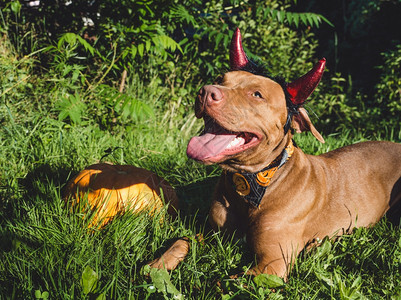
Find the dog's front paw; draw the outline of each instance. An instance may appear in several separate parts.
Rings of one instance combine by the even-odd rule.
[[[189,238],[181,238],[173,243],[173,244],[161,257],[154,260],[148,264],[151,268],[165,269],[169,271],[174,270],[181,261],[185,258],[188,253],[189,249]]]

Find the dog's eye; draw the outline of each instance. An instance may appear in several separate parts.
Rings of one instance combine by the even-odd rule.
[[[259,91],[255,91],[252,95],[253,97],[262,98],[263,98],[260,92]]]

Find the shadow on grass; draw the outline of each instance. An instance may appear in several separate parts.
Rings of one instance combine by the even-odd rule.
[[[0,251],[10,251],[15,248],[21,243],[34,248],[40,246],[34,240],[28,239],[21,234],[18,234],[12,230],[13,224],[21,223],[27,219],[27,215],[33,207],[46,203],[55,201],[59,201],[60,197],[55,197],[55,191],[61,191],[61,188],[71,176],[71,171],[67,169],[49,165],[48,163],[37,167],[27,174],[27,176],[18,180],[17,188],[9,186],[4,188],[0,193],[1,208],[0,213],[0,224],[1,228],[0,233]]]
[[[27,194],[27,198],[34,199],[37,197],[50,200],[50,196],[48,192],[49,187],[53,187],[60,188],[60,192],[69,179],[73,177],[77,172],[73,172],[71,169],[57,166],[52,166],[48,164],[44,164],[37,167],[30,172],[28,174],[26,177],[20,180],[20,184],[25,190]]]
[[[181,220],[186,228],[195,227],[196,233],[202,233],[211,231],[207,218],[212,198],[219,176],[212,177],[193,183],[176,187],[176,191],[180,205],[179,212]],[[155,257],[162,255],[178,238],[166,240],[162,247],[155,252]]]
[[[199,221],[206,219],[211,203],[215,187],[218,181],[219,176],[216,176],[187,185],[181,185],[176,188],[177,195],[180,200],[180,210],[182,216],[192,216],[196,215],[196,217]]]

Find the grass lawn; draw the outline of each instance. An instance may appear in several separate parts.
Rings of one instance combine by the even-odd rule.
[[[191,127],[182,126],[189,121],[167,125],[155,120],[144,121],[137,126],[112,132],[101,130],[93,124],[71,126],[50,117],[18,114],[16,109],[2,106],[4,120],[0,132],[1,153],[0,158],[0,299],[156,299],[364,299],[401,299],[401,231],[384,220],[371,229],[359,229],[351,236],[345,236],[336,241],[323,240],[321,246],[299,257],[287,283],[283,283],[273,277],[264,277],[256,280],[247,276],[232,281],[228,276],[244,271],[252,265],[254,259],[244,240],[225,237],[218,233],[206,235],[204,243],[193,241],[189,256],[171,273],[147,270],[146,263],[162,253],[174,239],[185,235],[191,236],[204,231],[209,201],[220,170],[214,166],[204,166],[186,159],[185,149],[188,138],[202,126],[200,120]],[[67,180],[87,165],[101,160],[109,162],[134,165],[147,168],[166,178],[177,189],[182,208],[180,217],[174,222],[165,217],[165,212],[152,218],[144,214],[120,216],[103,229],[90,232],[85,228],[89,220],[78,213],[71,213],[62,200],[62,190]],[[364,139],[349,133],[343,133],[336,136],[326,137],[326,144],[320,144],[308,135],[296,136],[297,143],[308,153],[320,153]]]

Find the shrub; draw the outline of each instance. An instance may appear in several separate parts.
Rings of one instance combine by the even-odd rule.
[[[401,45],[397,45],[396,49],[382,54],[384,62],[383,64],[377,68],[381,71],[380,81],[375,87],[376,92],[375,97],[372,102],[372,112],[378,120],[381,125],[384,126],[394,127],[397,131],[400,129],[401,115],[401,71],[400,67],[401,63]]]
[[[306,73],[313,66],[315,54],[315,50],[318,44],[313,35],[308,28],[305,28],[297,30],[271,17],[267,17],[261,12],[268,7],[279,8],[277,1],[269,1],[269,5],[261,4],[255,4],[251,9],[245,10],[240,14],[239,27],[244,33],[244,46],[248,49],[253,49],[250,52],[259,59],[265,62],[268,70],[272,75],[279,75],[290,81]]]
[[[307,26],[317,26],[324,18],[313,14],[291,13],[287,11],[291,6],[275,0],[261,2],[228,0],[216,0],[204,4],[197,0],[174,1],[152,0],[138,2],[133,0],[93,2],[72,1],[68,6],[64,2],[42,0],[36,9],[17,5],[18,1],[12,1],[13,5],[0,5],[6,21],[3,30],[14,34],[13,42],[17,43],[17,36],[22,35],[28,38],[18,40],[20,54],[34,54],[38,61],[36,71],[47,80],[47,86],[42,89],[54,96],[41,99],[58,119],[71,124],[81,124],[85,121],[96,122],[105,129],[110,129],[116,125],[130,126],[153,115],[155,111],[162,111],[165,118],[181,120],[192,114],[192,101],[202,83],[212,81],[220,73],[228,70],[228,48],[233,30],[238,26],[244,33],[244,44],[250,55],[265,62],[273,75],[280,75],[288,79],[302,75],[312,66],[314,53],[317,43]],[[142,93],[138,98],[136,87],[154,91],[151,97]],[[38,41],[29,45],[28,40]]]

